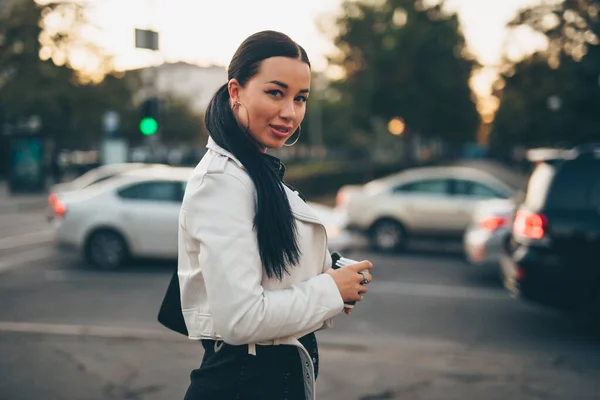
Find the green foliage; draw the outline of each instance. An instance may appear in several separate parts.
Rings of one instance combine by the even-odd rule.
[[[571,90],[572,83],[567,73],[566,68],[554,69],[549,68],[546,58],[540,54],[536,54],[515,66],[514,73],[504,76],[506,85],[502,95],[502,101],[496,117],[492,133],[491,146],[497,148],[508,148],[516,144],[535,145],[551,145],[560,135],[560,130],[564,129],[561,120],[562,112],[553,111],[549,104],[553,96],[560,100],[561,108],[564,101],[564,94]]]
[[[407,0],[389,0],[380,2],[357,1],[344,1],[343,13],[336,21],[337,32],[333,40],[339,52],[329,61],[343,71],[344,79],[333,84],[330,89],[338,99],[324,109],[332,128],[328,134],[338,126],[344,127],[346,140],[351,143],[365,144],[372,140],[375,121],[379,119],[387,121],[398,115],[406,121],[409,133],[417,133],[426,137],[435,137],[454,142],[473,141],[479,122],[479,118],[468,82],[475,64],[465,50],[465,43],[456,15],[446,13],[440,4],[427,8],[421,1]],[[339,141],[344,135],[340,133],[332,136],[334,141]]]
[[[161,139],[165,142],[173,142],[196,143],[200,141],[206,141],[207,135],[204,127],[203,116],[194,113],[189,107],[188,102],[184,99],[172,97],[168,97],[162,102],[163,108],[161,115]]]
[[[523,9],[510,23],[510,27],[526,26],[548,38],[549,45],[547,55],[551,64],[556,66],[564,54],[578,61],[586,54],[590,46],[598,45],[600,32],[599,16],[600,12],[600,0],[574,0],[550,1],[546,0],[533,7]]]
[[[13,134],[24,134],[23,124],[35,115],[41,122],[39,133],[65,148],[97,148],[104,134],[102,123],[104,113],[108,110],[116,111],[120,117],[119,135],[128,139],[133,146],[142,140],[139,130],[139,110],[135,95],[143,85],[138,71],[121,74],[111,71],[111,59],[92,43],[85,42],[78,33],[83,26],[88,26],[85,17],[85,10],[80,3],[67,1],[40,5],[32,0],[17,1],[5,14],[0,15],[0,47],[0,118]],[[202,120],[193,114],[185,102],[173,99],[168,101],[164,113],[166,135],[162,135],[174,140],[183,139],[189,140],[198,134],[201,128]],[[76,69],[68,57],[73,49],[85,49],[97,63],[95,70]],[[65,29],[45,31],[43,21],[51,15],[60,17]]]
[[[569,146],[583,142],[600,140],[600,49],[598,38],[600,31],[600,1],[580,0],[554,4],[545,3],[522,11],[512,23],[513,26],[525,25],[547,36],[550,46],[547,51],[535,53],[508,69],[501,77],[504,87],[501,96],[501,102],[492,131],[491,144],[496,150],[506,150],[515,145],[525,145],[529,147],[562,145]]]

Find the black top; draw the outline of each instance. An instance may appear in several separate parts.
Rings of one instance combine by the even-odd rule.
[[[263,156],[279,177],[282,181],[284,176],[286,168],[282,161],[278,158],[274,156],[270,155],[266,153],[263,153]]]
[[[297,192],[300,198],[306,203],[306,199],[298,190],[288,183],[283,180],[285,174],[286,168],[282,161],[278,158],[274,156],[264,153],[263,155],[269,164],[273,169],[281,180],[283,184],[287,186],[291,190]]]

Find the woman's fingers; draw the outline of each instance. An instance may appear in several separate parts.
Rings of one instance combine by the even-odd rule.
[[[361,277],[362,275],[361,284],[365,285],[368,284],[372,281],[373,277],[369,272],[360,272]]]
[[[346,268],[349,268],[357,272],[359,272],[365,270],[370,270],[374,267],[370,261],[362,261],[355,264],[348,265]]]
[[[358,289],[358,293],[361,294],[367,293],[368,291],[368,289],[366,285],[359,285]]]

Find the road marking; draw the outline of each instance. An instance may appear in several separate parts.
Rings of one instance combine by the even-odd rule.
[[[181,334],[177,334],[165,328],[159,329],[151,329],[110,326],[102,326],[71,324],[37,323],[35,322],[20,322],[0,321],[0,333],[36,334],[47,335],[88,337],[94,337],[108,339],[141,340],[167,341],[172,342],[176,341],[182,343],[194,343],[189,339]],[[367,341],[362,337],[358,340],[341,340],[340,335],[335,335],[332,339],[325,338],[319,340],[319,346],[325,348],[349,351],[363,351],[367,349],[366,342],[373,342],[373,335],[369,335],[369,341]]]
[[[369,294],[383,294],[421,297],[444,298],[474,300],[512,300],[507,292],[500,289],[496,290],[482,288],[461,286],[441,285],[413,283],[397,282],[374,282],[368,286],[369,290]]]
[[[75,282],[79,281],[110,282],[114,282],[117,278],[120,282],[128,279],[137,281],[146,280],[152,281],[163,280],[165,281],[169,279],[172,271],[168,274],[159,273],[137,272],[110,272],[75,270],[77,269],[65,270],[58,269],[56,270],[47,270],[44,272],[45,280],[53,282]]]
[[[0,321],[0,333],[37,334],[46,335],[92,337],[108,339],[143,340],[168,341],[176,341],[186,343],[193,342],[183,335],[175,333],[165,328],[152,329],[111,326],[101,326],[74,324],[64,324],[29,322]],[[323,337],[319,339],[319,346],[325,348],[350,351],[363,351],[372,346],[374,342],[372,333],[366,341],[363,335],[342,335],[338,334]],[[380,342],[390,345],[391,337]],[[393,337],[397,341],[397,336]]]
[[[42,323],[30,322],[18,322],[0,321],[0,332],[24,333],[41,334],[47,334],[73,336],[93,336],[107,338],[122,338],[145,339],[170,339],[177,338],[181,339],[181,335],[175,335],[166,330],[119,327],[67,324]]]
[[[51,242],[54,238],[54,231],[50,229],[41,230],[32,232],[13,236],[0,239],[0,250],[6,250],[33,244],[38,244],[46,242]]]
[[[12,256],[4,258],[0,261],[0,273],[4,272],[8,270],[16,267],[20,265],[49,258],[56,254],[54,248],[41,248]]]

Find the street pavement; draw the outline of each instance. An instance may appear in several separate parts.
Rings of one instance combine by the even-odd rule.
[[[0,180],[0,219],[6,214],[31,211],[42,209],[47,203],[47,193],[26,193],[15,195],[11,195],[7,182],[3,180]]]
[[[399,255],[382,255],[360,250],[348,255],[356,259],[371,259],[375,278],[363,302],[358,304],[351,316],[337,316],[334,329],[316,333],[320,341],[321,365],[317,389],[319,399],[346,400],[403,399],[568,399],[600,399],[600,342],[598,333],[585,324],[554,312],[511,299],[500,286],[493,271],[482,271],[465,264],[457,250],[438,251],[442,247],[434,244]],[[161,327],[156,321],[156,313],[175,263],[171,261],[137,261],[117,272],[99,272],[86,265],[78,254],[61,252],[53,247],[53,234],[40,209],[0,214],[0,400],[42,399],[71,400],[127,399],[162,400],[181,399],[188,383],[189,372],[199,364],[202,356],[201,346]]]

